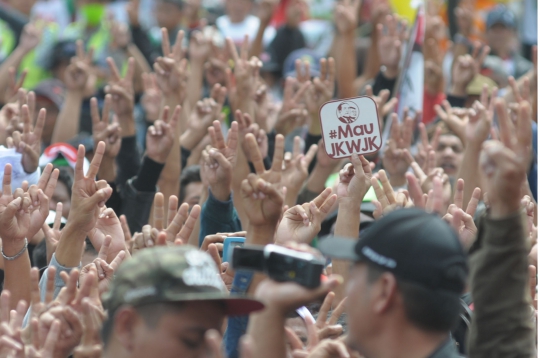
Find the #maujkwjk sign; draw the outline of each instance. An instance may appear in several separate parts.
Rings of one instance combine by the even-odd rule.
[[[322,131],[322,136],[326,153],[332,158],[336,159],[349,157],[353,154],[365,155],[376,152],[380,149],[382,144],[381,131],[376,103],[369,97],[357,97],[326,102],[320,109],[320,120]]]

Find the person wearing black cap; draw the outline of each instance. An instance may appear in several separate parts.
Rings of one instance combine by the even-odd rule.
[[[458,322],[461,308],[460,297],[465,288],[468,270],[466,256],[456,234],[450,226],[437,216],[415,208],[394,211],[373,224],[358,241],[335,237],[322,240],[319,249],[326,255],[335,259],[355,262],[348,275],[347,296],[349,326],[348,345],[368,357],[400,356],[405,357],[459,357],[455,344],[449,333]]]

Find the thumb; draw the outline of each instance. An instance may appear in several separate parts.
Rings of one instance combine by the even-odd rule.
[[[93,206],[94,205],[100,207],[102,207],[112,194],[112,188],[109,186],[107,187],[99,190],[95,193],[89,199]]]
[[[209,152],[210,157],[218,162],[219,165],[224,168],[230,168],[231,166],[230,162],[225,158],[223,154],[218,151],[214,149],[210,149]]]
[[[18,210],[20,209],[22,201],[22,197],[20,197],[10,202],[7,206],[5,212],[4,210],[4,215],[8,216],[10,218],[14,217]]]

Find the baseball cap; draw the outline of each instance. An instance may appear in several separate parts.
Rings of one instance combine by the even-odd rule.
[[[69,60],[76,55],[77,47],[75,40],[63,40],[58,42],[54,45],[51,57],[49,60],[47,68],[50,70],[54,69],[58,65],[63,61]]]
[[[486,26],[488,29],[497,24],[502,24],[507,27],[512,28],[517,28],[517,23],[516,18],[513,12],[505,6],[501,4],[496,6],[488,13],[486,21]]]
[[[210,255],[192,246],[186,245],[168,247],[164,246],[147,248],[123,263],[115,275],[110,291],[104,294],[102,298],[105,306],[111,315],[120,307],[125,304],[133,306],[154,303],[196,301],[217,301],[225,303],[226,315],[244,315],[263,309],[264,305],[259,301],[241,296],[230,295],[219,275],[219,271]]]
[[[58,167],[64,166],[68,166],[74,169],[76,164],[77,158],[77,149],[70,145],[66,143],[55,143],[45,149],[39,159],[39,166],[43,167],[50,163]],[[83,162],[83,170],[86,174],[91,163],[85,158]]]
[[[316,77],[320,76],[320,60],[322,57],[312,50],[306,48],[302,48],[294,51],[290,53],[287,57],[284,62],[283,69],[283,74],[284,78],[291,77],[296,77],[296,69],[295,64],[298,59],[308,62],[310,65],[310,77]]]
[[[437,216],[415,208],[408,208],[394,211],[374,223],[366,230],[358,241],[345,238],[334,237],[321,240],[319,248],[323,254],[333,258],[358,262],[368,262],[391,272],[397,277],[405,281],[415,283],[434,291],[461,295],[465,286],[468,271],[466,255],[454,231],[450,226]]]
[[[466,89],[467,96],[468,95],[481,95],[484,85],[487,85],[490,94],[492,90],[497,87],[497,84],[491,78],[484,76],[480,74],[477,74],[474,78],[468,85]]]
[[[44,97],[48,99],[55,104],[58,109],[60,110],[63,104],[65,96],[65,88],[61,80],[55,79],[46,79],[38,84],[33,90],[36,96]]]

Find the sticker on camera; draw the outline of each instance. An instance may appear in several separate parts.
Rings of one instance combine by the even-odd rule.
[[[320,119],[323,141],[326,153],[332,158],[336,159],[349,157],[353,154],[370,154],[376,152],[380,149],[382,144],[381,131],[379,123],[376,103],[369,97],[357,97],[327,102],[320,108]]]

